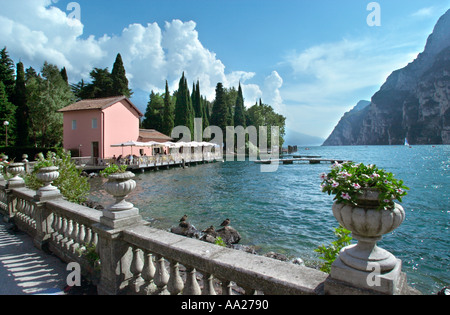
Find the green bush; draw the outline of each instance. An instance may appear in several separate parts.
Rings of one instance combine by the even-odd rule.
[[[341,226],[337,227],[334,232],[338,240],[332,242],[330,246],[326,247],[323,245],[314,250],[322,255],[319,258],[325,261],[320,270],[327,273],[331,273],[331,266],[337,257],[342,248],[343,248],[351,244],[352,237],[348,235],[352,232],[347,230]]]
[[[43,155],[39,155],[40,158],[38,162],[34,167],[32,172],[26,175],[25,180],[27,186],[32,189],[37,190],[44,185],[37,179],[36,175],[40,168],[44,167],[53,166],[58,166],[60,175],[58,179],[53,182],[54,186],[58,187],[62,195],[69,201],[80,204],[86,201],[90,190],[90,186],[87,178],[81,176],[81,170],[76,168],[76,165],[72,162],[70,152],[68,152],[63,150],[57,153],[49,152],[44,160]]]
[[[119,166],[116,164],[112,164],[110,165],[100,172],[100,175],[106,178],[110,175],[113,174],[118,173],[122,173],[126,172],[127,168],[127,165],[123,165]]]

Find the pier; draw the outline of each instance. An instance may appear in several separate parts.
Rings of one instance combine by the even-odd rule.
[[[255,161],[255,163],[260,164],[268,164],[277,163],[286,165],[290,164],[294,164],[294,162],[306,162],[310,164],[331,163],[331,164],[336,163],[340,163],[349,162],[348,160],[338,159],[327,159],[312,157],[304,157],[300,158],[296,158],[278,159],[268,159]]]
[[[223,158],[219,151],[215,152],[204,152],[168,154],[151,156],[136,157],[132,160],[127,159],[127,158],[119,160],[108,159],[96,161],[90,157],[84,158],[73,158],[73,161],[78,165],[76,166],[86,172],[95,172],[103,170],[108,166],[114,163],[121,165],[127,165],[127,171],[139,171],[152,170],[167,169],[173,167],[182,167],[184,168],[193,165],[212,163],[219,161],[223,161]]]

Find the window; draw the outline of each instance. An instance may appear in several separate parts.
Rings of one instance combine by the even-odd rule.
[[[72,130],[76,130],[77,128],[77,121],[76,120],[72,120]]]
[[[93,118],[92,121],[92,129],[97,129],[97,124],[98,126],[97,122],[97,118]]]

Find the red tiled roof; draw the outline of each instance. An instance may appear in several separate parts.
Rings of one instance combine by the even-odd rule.
[[[62,112],[79,111],[84,110],[105,109],[123,100],[126,100],[138,114],[141,118],[143,115],[135,105],[125,96],[114,96],[116,97],[111,97],[92,99],[87,99],[77,102],[57,111]]]
[[[153,129],[140,129],[139,132],[139,137],[137,141],[142,142],[151,142],[149,141],[161,142],[172,141],[173,139],[166,135]]]

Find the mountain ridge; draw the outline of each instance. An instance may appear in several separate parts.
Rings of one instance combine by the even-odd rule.
[[[428,38],[424,51],[413,61],[403,68],[393,71],[381,88],[372,96],[370,104],[356,115],[345,114],[323,145],[396,145],[403,144],[406,136],[411,144],[450,144],[450,108],[449,102],[450,96],[450,26],[450,9],[438,20],[433,32]]]

